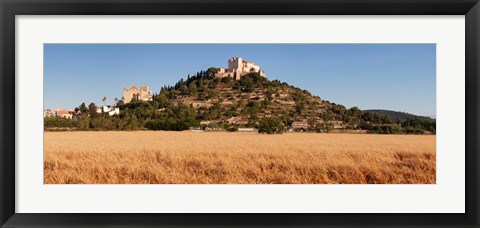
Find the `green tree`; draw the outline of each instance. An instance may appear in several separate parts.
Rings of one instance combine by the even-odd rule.
[[[242,87],[242,91],[247,92],[253,92],[255,89],[255,84],[252,78],[247,76],[245,76],[241,78],[239,82]]]
[[[97,110],[97,105],[96,107],[95,103],[90,103],[88,107],[90,117],[93,118],[94,118],[98,115]]]
[[[170,105],[170,102],[168,98],[165,94],[161,94],[157,96],[156,95],[155,99],[159,104],[159,106],[160,108],[164,108]]]
[[[197,85],[196,87],[195,83],[190,83],[189,86],[189,91],[190,95],[196,97],[198,94]]]
[[[140,94],[138,93],[134,94],[132,94],[132,97],[131,102],[135,102],[139,101],[139,98]]]
[[[221,80],[222,83],[226,83],[227,84],[231,82],[232,80],[232,78],[230,77],[223,77]]]
[[[182,95],[186,95],[189,94],[189,88],[184,84],[183,83],[180,87],[180,91]]]
[[[209,67],[211,68],[208,68],[207,72],[209,76],[211,76],[218,72],[219,69],[214,67]]]
[[[206,98],[208,99],[211,99],[216,97],[218,96],[218,92],[214,89],[210,90],[209,91],[208,89],[207,94]]]
[[[305,105],[304,107],[303,103],[300,102],[296,104],[295,109],[296,113],[298,114],[302,114],[302,111],[305,109]]]
[[[88,109],[84,102],[79,106],[80,113],[81,112],[83,114],[87,113],[88,111]]]
[[[274,134],[282,134],[284,130],[284,126],[282,122],[278,119],[274,118],[263,118],[259,125],[259,133]]]

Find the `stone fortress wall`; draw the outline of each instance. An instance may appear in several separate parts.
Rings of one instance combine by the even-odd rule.
[[[235,80],[240,80],[241,77],[253,72],[259,73],[258,74],[263,77],[267,77],[266,76],[263,70],[260,70],[260,67],[254,63],[250,61],[242,59],[241,57],[235,57],[228,60],[228,69],[223,68],[219,68],[219,69],[215,75],[216,78],[231,77]]]

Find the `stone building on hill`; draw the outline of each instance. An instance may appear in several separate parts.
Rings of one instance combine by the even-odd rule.
[[[254,63],[243,59],[240,57],[235,57],[228,60],[228,69],[223,68],[219,68],[215,75],[216,78],[232,77],[235,80],[240,80],[241,77],[246,75],[250,73],[258,73],[258,75],[262,77],[266,77],[264,70],[260,70],[260,67]]]
[[[295,129],[308,129],[309,127],[309,125],[307,121],[294,121],[292,124],[292,128]]]
[[[139,89],[133,84],[128,89],[125,85],[124,90],[124,103],[129,103],[133,100],[141,101],[145,101],[152,100],[153,94],[149,89],[150,88],[146,85],[142,85]]]

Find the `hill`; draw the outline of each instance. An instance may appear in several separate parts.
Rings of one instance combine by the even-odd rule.
[[[373,110],[365,110],[366,112],[377,113],[375,114],[385,115],[394,120],[403,122],[409,119],[413,119],[429,121],[435,121],[435,119],[428,117],[424,116],[420,116],[404,112],[395,111],[389,110],[375,109],[371,109]]]
[[[217,129],[229,129],[233,130],[240,127],[258,128],[265,124],[281,125],[281,130],[325,132],[344,129],[353,130],[366,130],[373,133],[415,133],[434,132],[434,124],[426,123],[419,119],[414,124],[393,118],[381,113],[363,111],[356,107],[348,109],[344,106],[325,100],[313,95],[308,91],[292,86],[287,83],[276,80],[271,81],[254,73],[249,74],[236,81],[229,77],[217,78],[213,76],[217,69],[211,68],[206,71],[201,71],[192,77],[188,76],[186,80],[182,79],[173,86],[163,87],[160,92],[154,96],[153,103],[158,103],[164,118],[172,117],[171,113],[176,113],[175,109],[183,108],[185,113],[191,113],[187,122],[196,123],[191,125],[202,128]],[[168,128],[165,120],[156,120],[149,123],[147,129],[164,129]],[[130,105],[123,109],[128,112]]]
[[[313,95],[309,92],[277,80],[271,81],[255,72],[243,76],[238,80],[234,80],[230,77],[216,78],[214,73],[219,70],[213,67],[206,70],[180,80],[174,86],[164,86],[159,93],[154,94],[152,101],[135,101],[125,104],[121,101],[116,104],[120,109],[120,115],[110,116],[106,113],[98,113],[85,110],[79,120],[65,120],[53,118],[45,118],[45,128],[52,127],[72,128],[84,130],[133,130],[146,128],[152,130],[183,130],[190,129],[227,130],[234,131],[240,128],[257,128],[260,132],[271,133],[280,133],[287,131],[327,132],[345,130],[362,130],[372,133],[413,133],[417,134],[428,133],[435,133],[435,122],[427,121],[423,119],[411,119],[403,120],[389,117],[386,113],[379,113],[368,111],[363,111],[356,107],[348,109],[344,105],[334,103]],[[96,111],[96,105],[91,103],[88,108]]]

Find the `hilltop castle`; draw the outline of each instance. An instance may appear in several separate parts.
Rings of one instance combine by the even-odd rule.
[[[267,78],[263,70],[260,70],[260,67],[254,63],[243,59],[240,57],[235,57],[228,60],[228,69],[223,68],[219,68],[215,74],[215,78],[219,78],[230,77],[236,80],[240,80],[240,78],[248,74],[253,73],[258,73],[259,76]],[[124,86],[124,103],[129,103],[133,100],[141,101],[145,101],[152,100],[153,94],[149,89],[148,85],[143,85],[139,88],[133,84],[129,87]]]
[[[235,80],[240,80],[241,77],[250,73],[254,72],[258,73],[259,76],[266,77],[266,76],[263,70],[260,70],[260,67],[254,63],[243,59],[239,57],[235,57],[228,60],[228,69],[223,68],[219,68],[219,69],[215,74],[215,78],[231,77]]]
[[[150,91],[148,86],[146,85],[142,85],[141,88],[137,88],[133,83],[128,89],[125,85],[124,90],[124,103],[128,103],[132,101],[132,99],[139,101],[144,101],[151,100],[153,96],[153,93]]]

